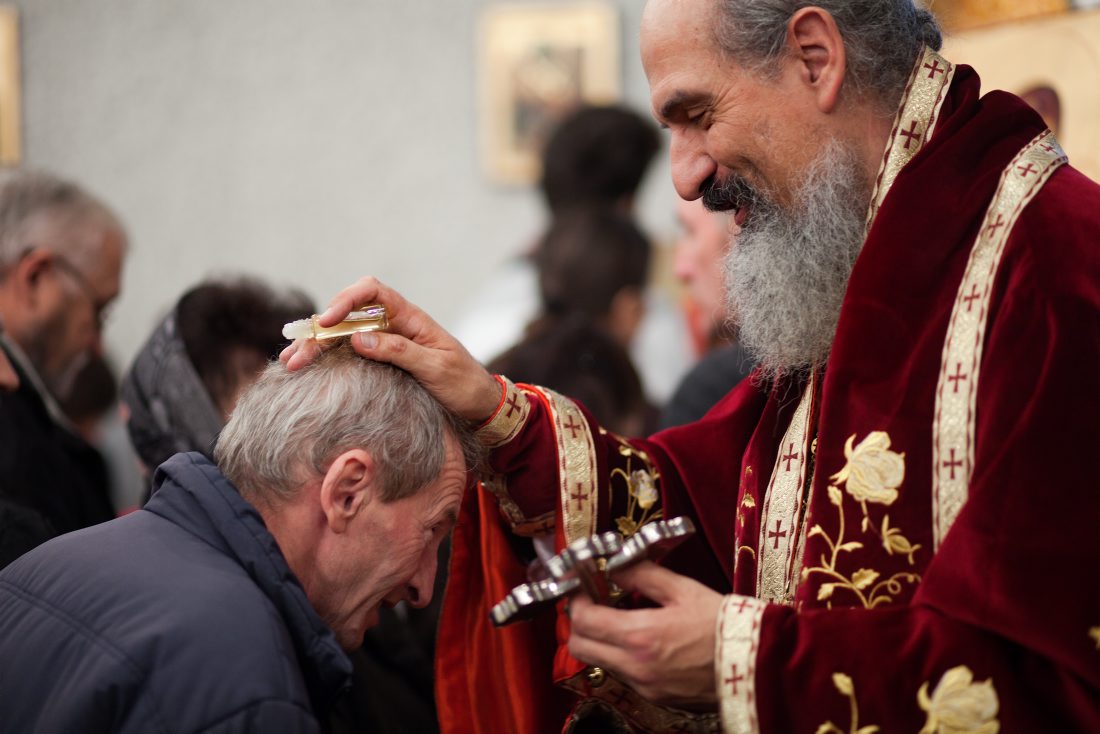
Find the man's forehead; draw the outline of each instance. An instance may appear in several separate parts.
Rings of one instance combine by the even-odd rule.
[[[717,61],[714,57],[717,52],[708,5],[698,0],[652,0],[652,3],[666,3],[672,6],[668,11],[656,11],[643,22],[641,37],[641,56],[655,102],[659,95],[661,105],[669,95],[681,92],[683,87],[690,86]],[[660,113],[660,108],[655,106],[654,113]]]
[[[713,27],[712,17],[717,0],[648,0],[644,9],[641,24],[641,39],[644,47],[647,40],[659,39],[665,37],[680,37],[683,31],[704,32]],[[696,41],[699,39],[683,39]]]

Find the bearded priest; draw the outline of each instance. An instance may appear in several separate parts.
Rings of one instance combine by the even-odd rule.
[[[370,277],[338,293],[321,323],[333,323],[357,305],[378,300],[390,309],[393,333],[367,335],[356,343],[360,354],[412,371],[442,402],[481,426],[480,437],[492,450],[483,492],[469,497],[457,535],[439,661],[442,724],[453,731],[557,731],[559,708],[573,708],[569,728],[611,719],[620,731],[831,732],[983,732],[1100,731],[1100,484],[1084,449],[1097,441],[1100,388],[1100,188],[1073,168],[1040,117],[1010,93],[980,93],[977,72],[939,56],[940,33],[933,17],[910,0],[825,0],[815,7],[793,0],[649,0],[640,41],[655,115],[671,135],[672,173],[679,195],[734,214],[738,234],[726,263],[731,310],[760,367],[700,421],[641,440],[626,440],[601,429],[581,405],[548,390],[491,376],[424,313]],[[648,608],[613,608],[575,596],[566,615],[495,631],[485,629],[485,613],[524,573],[506,533],[553,533],[559,546],[598,531],[632,532],[642,521],[689,516],[701,531],[657,566],[645,563],[614,578],[622,588],[650,601]],[[316,345],[298,342],[284,355],[295,367],[312,359]],[[564,701],[547,690],[553,658],[553,678],[576,697]]]

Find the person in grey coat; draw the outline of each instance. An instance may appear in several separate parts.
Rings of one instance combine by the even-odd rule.
[[[347,685],[351,666],[344,651],[357,647],[383,607],[406,601],[416,608],[430,603],[439,544],[452,526],[478,450],[468,427],[438,405],[409,375],[393,367],[364,360],[343,344],[301,373],[273,363],[240,400],[215,449],[216,464],[199,453],[178,454],[156,469],[154,494],[145,508],[113,521],[55,538],[0,571],[0,732],[311,732],[324,730],[329,710]]]

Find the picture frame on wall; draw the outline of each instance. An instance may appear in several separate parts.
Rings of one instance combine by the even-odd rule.
[[[11,5],[0,5],[0,165],[17,165],[22,159],[21,122],[22,118],[19,20],[18,8]]]
[[[547,4],[498,4],[487,7],[481,16],[479,72],[483,166],[491,181],[508,185],[526,185],[536,181],[540,173],[539,155],[548,134],[564,115],[582,103],[612,104],[621,98],[620,23],[617,9],[608,3],[588,1]]]

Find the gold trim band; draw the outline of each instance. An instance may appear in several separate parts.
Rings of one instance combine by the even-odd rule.
[[[599,501],[596,473],[596,453],[591,428],[578,407],[573,401],[549,389],[538,387],[539,391],[546,397],[551,413],[556,440],[559,482],[559,494],[562,511],[564,536],[567,544],[579,538],[587,537],[595,533],[597,528],[597,505]]]
[[[717,620],[715,664],[716,682],[723,731],[729,734],[759,734],[760,730],[757,714],[755,688],[756,659],[759,648],[762,617],[767,604],[758,599],[737,595],[727,595],[723,600]]]
[[[875,217],[899,172],[916,154],[932,136],[939,117],[939,113],[955,73],[955,66],[926,46],[923,53],[917,60],[895,117],[869,207],[866,226],[869,231]]]
[[[505,377],[497,375],[496,379],[503,385],[503,396],[500,404],[492,417],[476,431],[476,436],[482,445],[490,449],[498,448],[510,442],[519,433],[530,414],[531,409],[528,400],[512,381]]]
[[[992,289],[1006,242],[1021,212],[1056,170],[1068,161],[1050,130],[1046,130],[1026,145],[1002,172],[1000,182],[983,220],[981,229],[971,250],[964,275],[956,295],[947,331],[936,392],[933,425],[933,547],[938,549],[967,499],[969,482],[974,468],[977,387]]]
[[[796,547],[795,537],[803,500],[810,435],[811,409],[816,381],[811,379],[805,389],[781,443],[761,511],[759,535],[756,593],[758,597],[767,601],[785,603],[792,573],[791,557]]]

